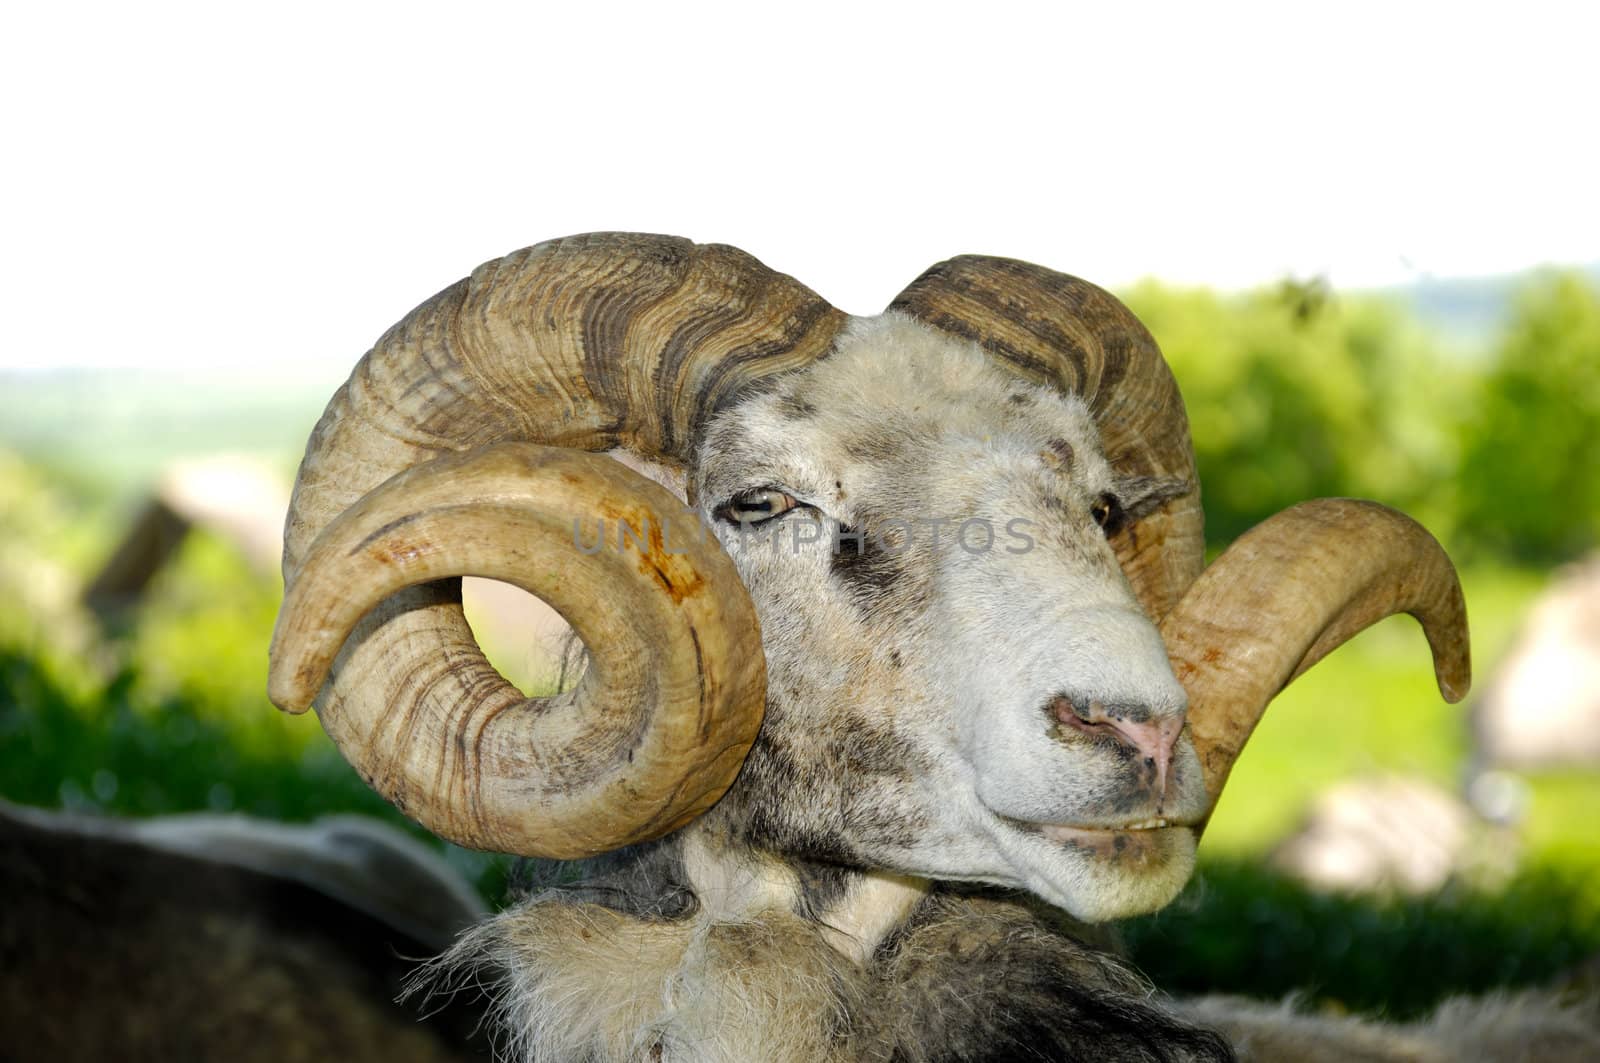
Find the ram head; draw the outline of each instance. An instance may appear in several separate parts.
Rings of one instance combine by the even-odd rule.
[[[1462,599],[1451,565],[1432,537],[1404,516],[1373,503],[1323,499],[1275,515],[1204,567],[1199,490],[1183,403],[1153,339],[1124,306],[1093,284],[1014,260],[968,255],[931,267],[877,317],[852,317],[734,248],[654,236],[600,234],[547,242],[489,263],[424,303],[380,339],[329,405],[308,446],[286,528],[286,600],[272,648],[271,697],[290,712],[316,705],[326,729],[372,787],[437,834],[478,849],[557,858],[587,857],[682,830],[692,879],[734,862],[869,872],[908,884],[950,879],[1019,888],[1090,922],[1152,910],[1170,901],[1191,873],[1196,843],[1234,761],[1268,701],[1289,681],[1362,627],[1401,610],[1422,620],[1445,697],[1462,697],[1469,675]],[[587,648],[587,668],[571,690],[530,699],[499,675],[480,651],[460,608],[459,575],[513,582],[558,609]],[[664,471],[678,494],[635,470],[643,461]]]

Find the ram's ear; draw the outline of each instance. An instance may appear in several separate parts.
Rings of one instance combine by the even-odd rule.
[[[1122,509],[1123,526],[1131,526],[1160,508],[1170,500],[1188,495],[1196,489],[1196,483],[1184,478],[1150,476],[1119,477],[1115,482],[1115,493]]]

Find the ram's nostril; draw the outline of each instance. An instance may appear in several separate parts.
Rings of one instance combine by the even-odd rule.
[[[1085,734],[1109,737],[1127,745],[1127,739],[1099,701],[1086,699],[1075,699],[1068,695],[1058,695],[1049,702],[1047,707],[1054,720],[1067,729]]]
[[[1156,716],[1143,707],[1117,704],[1109,707],[1100,700],[1060,694],[1050,700],[1047,707],[1054,719],[1067,729],[1088,735],[1112,738],[1139,757],[1143,767],[1151,771],[1154,788],[1164,793],[1179,735],[1185,722],[1183,716]]]
[[[1047,707],[1056,720],[1064,724],[1081,723],[1091,723],[1091,708],[1087,706],[1081,707],[1071,698],[1065,694],[1054,697],[1049,703]]]

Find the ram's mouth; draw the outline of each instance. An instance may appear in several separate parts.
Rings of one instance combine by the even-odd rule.
[[[1059,841],[1074,840],[1082,836],[1099,836],[1123,833],[1139,833],[1163,830],[1177,825],[1164,818],[1155,817],[1114,827],[1097,827],[1093,828],[1059,824],[1034,824],[1048,839]]]
[[[1044,823],[1000,816],[1013,828],[1057,844],[1095,849],[1106,848],[1121,852],[1131,845],[1142,845],[1172,836],[1181,831],[1192,831],[1195,825],[1193,821],[1160,817],[1152,817],[1113,826],[1082,826],[1070,824]]]
[[[1165,863],[1181,844],[1179,835],[1192,835],[1194,824],[1183,820],[1153,817],[1112,826],[1084,826],[1035,822],[1003,817],[1014,828],[1060,848],[1127,864],[1152,866]]]
[[[1054,824],[1038,824],[1033,827],[1047,841],[1063,848],[1126,864],[1141,865],[1163,864],[1171,854],[1178,833],[1187,832],[1188,828],[1161,818],[1153,818],[1110,828],[1091,828]]]

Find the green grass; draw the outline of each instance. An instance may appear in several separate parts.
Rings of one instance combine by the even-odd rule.
[[[1277,1000],[1293,989],[1323,1007],[1382,1014],[1399,1019],[1415,1017],[1450,995],[1481,993],[1498,987],[1543,985],[1558,981],[1600,950],[1600,911],[1592,886],[1592,870],[1535,864],[1499,891],[1452,888],[1427,897],[1378,899],[1314,893],[1249,861],[1210,858],[1176,904],[1154,916],[1124,924],[1122,933],[1132,959],[1158,985],[1174,995],[1226,992]]]

